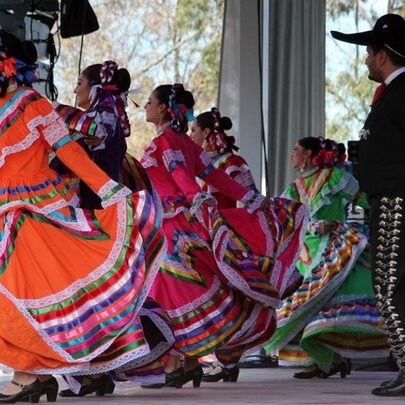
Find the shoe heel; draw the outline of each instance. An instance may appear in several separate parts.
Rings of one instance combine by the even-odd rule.
[[[113,381],[111,379],[106,385],[105,389],[105,393],[108,394],[113,394],[115,387],[115,385]]]
[[[55,390],[49,390],[46,394],[47,402],[56,402],[57,394],[58,394],[58,390],[57,389]]]
[[[177,377],[175,381],[175,385],[176,389],[181,389],[185,382],[184,383],[184,378],[182,377]]]
[[[29,399],[30,403],[39,403],[40,395],[40,393],[34,393],[29,395]]]
[[[340,370],[340,374],[341,378],[345,378],[346,376],[351,374],[351,362],[349,358],[347,361],[346,359],[342,365],[342,369]]]
[[[95,394],[97,396],[105,396],[106,392],[106,386],[104,385],[105,386],[101,386],[96,389]]]
[[[202,379],[202,373],[198,374],[193,376],[193,387],[196,388],[200,387]]]
[[[239,374],[239,368],[240,367],[236,366],[230,369],[223,369],[223,381],[226,382],[237,382],[237,381]]]

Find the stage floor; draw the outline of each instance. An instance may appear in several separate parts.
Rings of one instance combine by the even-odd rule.
[[[325,380],[321,379],[304,381],[292,379],[292,375],[295,370],[283,368],[271,368],[267,369],[242,369],[238,383],[203,383],[200,388],[194,389],[190,383],[181,389],[169,388],[156,390],[140,388],[139,384],[130,384],[126,383],[118,386],[114,394],[103,397],[90,396],[81,398],[58,398],[58,404],[83,404],[134,405],[138,404],[147,405],[169,405],[202,404],[206,405],[233,404],[249,404],[294,405],[309,404],[328,405],[355,404],[364,405],[379,404],[384,405],[405,404],[405,397],[389,398],[377,397],[370,394],[370,390],[385,380],[392,378],[396,374],[392,372],[360,371],[354,372],[344,380],[335,376]],[[0,376],[0,390],[11,377],[5,374]],[[58,378],[63,389],[66,384]],[[46,402],[44,396],[40,402]]]

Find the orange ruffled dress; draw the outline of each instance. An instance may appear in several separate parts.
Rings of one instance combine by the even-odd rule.
[[[19,88],[0,99],[0,356],[0,363],[10,368],[41,374],[88,374],[114,370],[119,378],[137,375],[133,370],[151,363],[172,345],[173,339],[169,328],[153,314],[153,309],[142,308],[159,267],[165,244],[151,195],[145,190],[132,194],[125,187],[113,181],[90,160],[80,146],[71,139],[63,122],[48,102],[32,89]],[[51,150],[101,197],[104,209],[91,211],[74,208],[78,197],[70,191],[63,181],[48,165],[48,156]],[[153,344],[154,351],[145,338],[140,316],[148,316],[148,310],[151,319],[155,320],[165,341],[161,344]]]

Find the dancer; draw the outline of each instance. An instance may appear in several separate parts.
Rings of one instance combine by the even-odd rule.
[[[339,373],[344,378],[351,370],[350,361],[344,357],[380,358],[388,355],[388,349],[371,284],[371,275],[367,245],[367,236],[363,230],[346,223],[345,204],[354,200],[360,205],[367,206],[364,194],[360,195],[357,180],[341,165],[337,146],[334,142],[320,138],[310,137],[298,140],[292,155],[292,166],[300,173],[297,179],[284,190],[283,196],[300,201],[308,205],[311,211],[311,220],[297,267],[304,278],[303,283],[292,296],[286,299],[278,312],[278,329],[270,341],[265,347],[268,352],[279,352],[280,364],[296,365],[308,365],[307,370],[294,374],[295,378],[327,377]]]
[[[248,165],[241,155],[233,153],[239,149],[235,144],[235,138],[226,134],[225,131],[232,128],[232,122],[230,118],[221,116],[219,110],[215,107],[208,111],[204,112],[196,117],[195,121],[192,121],[190,137],[208,153],[211,158],[214,167],[223,171],[239,183],[249,189],[257,192],[257,188]],[[204,185],[209,193],[214,196],[218,203],[218,208],[234,208],[238,205],[234,199],[230,198],[214,189],[208,185]]]
[[[167,256],[151,291],[151,296],[166,310],[173,321],[177,349],[188,356],[196,358],[215,351],[220,348],[235,352],[241,348],[246,349],[259,343],[264,336],[270,336],[275,330],[274,312],[294,266],[306,211],[301,204],[285,200],[267,200],[254,191],[246,189],[223,172],[214,168],[208,155],[186,135],[187,121],[193,119],[192,110],[194,103],[192,95],[179,84],[158,86],[152,93],[146,106],[146,119],[156,126],[157,136],[145,151],[142,161],[162,201],[164,216],[163,229],[169,244]],[[194,385],[199,385],[203,370],[194,363],[190,372],[180,368],[178,358],[174,357],[168,365],[167,385],[180,385],[195,376]],[[234,200],[242,201],[249,208],[218,211],[215,199],[201,190],[196,181],[196,175]],[[266,213],[257,210],[263,201],[267,202]],[[234,365],[232,359],[221,359],[231,369]]]
[[[36,49],[32,42],[22,42],[2,29],[0,35],[0,128],[2,136],[0,147],[1,192],[0,197],[1,216],[0,335],[0,363],[16,371],[13,380],[0,395],[0,403],[12,403],[22,401],[38,402],[39,397],[46,394],[48,401],[55,401],[59,385],[51,374],[88,375],[110,371],[118,379],[132,378],[136,368],[148,364],[153,356],[152,349],[146,340],[140,317],[144,313],[142,307],[158,269],[164,249],[164,241],[155,212],[152,197],[145,191],[133,194],[125,187],[112,180],[89,159],[83,149],[71,139],[63,122],[45,99],[29,87],[35,78]],[[48,165],[48,156],[51,149],[58,157],[90,186],[100,198],[104,209],[91,211],[75,208],[77,196],[68,190],[64,182]],[[112,381],[104,375],[99,379],[90,380],[91,391],[102,395],[115,389]]]
[[[225,172],[236,181],[247,188],[252,190],[257,191],[253,177],[247,164],[243,157],[233,152],[239,150],[235,143],[235,138],[226,134],[226,131],[232,128],[232,122],[230,118],[222,116],[217,108],[213,107],[211,111],[207,111],[199,114],[191,124],[191,131],[190,136],[192,140],[205,149],[211,158],[214,167]],[[219,349],[216,353],[219,358],[223,358],[232,359],[232,363],[235,364],[231,369],[222,366],[214,355],[214,360],[211,364],[211,370],[203,376],[203,382],[217,382],[221,380],[234,382],[237,381],[239,366],[236,366],[245,349],[241,347],[240,351],[226,352]],[[222,209],[229,208],[236,208],[239,203],[233,199],[229,197],[201,181],[201,186],[203,190],[207,190],[217,201],[218,208]]]
[[[131,84],[130,76],[127,70],[123,68],[119,69],[116,62],[109,60],[99,64],[90,65],[81,72],[75,91],[77,104],[81,109],[61,104],[57,105],[56,109],[66,123],[74,139],[78,140],[89,156],[101,169],[115,181],[120,181],[120,173],[127,148],[126,139],[130,134],[130,127],[125,108],[127,103],[127,92]],[[80,197],[80,208],[97,209],[101,208],[100,198],[82,181],[80,181],[78,193]],[[50,166],[61,174],[65,174],[69,171],[56,157]]]

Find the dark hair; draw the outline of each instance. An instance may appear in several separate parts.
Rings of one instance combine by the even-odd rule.
[[[232,128],[232,122],[230,118],[225,116],[220,116],[219,112],[215,107],[211,111],[207,111],[202,113],[196,117],[196,121],[198,126],[202,129],[208,128],[210,132],[205,139],[209,142],[209,144],[219,147],[217,140],[214,139],[220,132],[221,136],[221,143],[223,142],[226,146],[225,150],[221,147],[220,153],[226,153],[231,152],[234,150],[238,150],[239,148],[235,146],[235,138],[226,134],[225,131]]]
[[[22,41],[10,33],[0,28],[0,34],[1,42],[0,51],[4,52],[7,57],[14,57],[28,64],[32,64],[36,62],[37,58],[37,52],[34,43],[26,40]],[[3,97],[6,93],[9,83],[9,79],[3,76],[3,80],[0,80],[0,97]],[[31,86],[31,82],[28,82],[26,79],[24,70],[22,70],[23,76],[23,81],[16,79],[18,83],[29,86]]]
[[[117,86],[120,92],[124,92],[128,90],[131,84],[131,80],[129,72],[124,68],[120,68],[115,72],[112,81],[108,84],[112,84]],[[83,76],[88,80],[91,86],[101,84],[100,72],[103,65],[101,64],[94,64],[85,68],[82,72]]]
[[[202,113],[196,117],[196,121],[198,126],[203,129],[207,128],[211,130],[214,130],[215,118],[211,111],[207,111]],[[230,130],[232,127],[232,122],[230,118],[225,116],[222,116],[219,121],[219,130],[222,131]]]
[[[169,101],[171,93],[173,86],[172,84],[159,85],[159,86],[155,88],[154,92],[159,102],[164,104],[169,107]],[[182,91],[178,91],[176,95],[175,101],[179,104],[184,104],[188,109],[193,108],[195,103],[194,98],[191,92],[184,89]]]
[[[188,121],[193,119],[192,109],[195,103],[194,98],[191,92],[184,89],[183,85],[180,83],[176,83],[172,85],[170,84],[161,85],[155,88],[154,93],[160,104],[165,104],[168,108],[167,115],[167,119],[171,119],[170,124],[173,129],[178,132],[187,132],[188,126]],[[191,118],[187,116],[190,111],[182,112],[179,106],[183,105],[187,110],[191,110]]]
[[[382,50],[386,52],[387,56],[393,65],[398,66],[405,66],[405,59],[389,49],[384,44],[380,43],[373,43],[375,44],[370,44],[370,46],[374,53],[376,53]]]
[[[311,158],[311,163],[315,166],[323,168],[332,168],[339,164],[343,155],[341,155],[342,149],[343,144],[338,144],[334,141],[330,139],[326,139],[321,137],[307,137],[298,140],[298,144],[305,150],[311,150],[312,155]]]
[[[306,137],[298,140],[298,144],[305,150],[311,150],[312,154],[312,156],[316,156],[321,150],[321,143],[319,138],[315,137]]]

